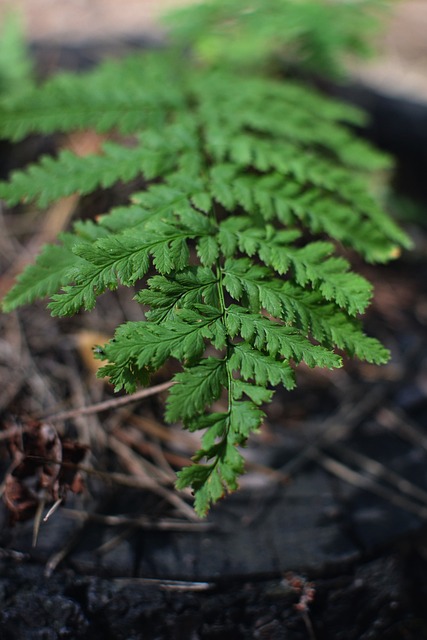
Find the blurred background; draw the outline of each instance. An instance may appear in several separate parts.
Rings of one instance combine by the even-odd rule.
[[[0,0],[0,21],[10,9],[21,14],[27,38],[33,42],[55,44],[73,44],[149,36],[161,35],[160,16],[169,9],[190,4],[194,0],[14,0]],[[368,83],[394,94],[417,97],[427,100],[427,0],[394,0],[391,11],[377,42],[378,54],[374,61],[353,68],[354,75]]]

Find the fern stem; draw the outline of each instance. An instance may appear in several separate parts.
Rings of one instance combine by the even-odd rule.
[[[232,344],[228,335],[226,326],[225,317],[227,310],[227,306],[225,301],[223,279],[223,273],[219,258],[218,257],[216,267],[217,285],[222,324],[223,324],[226,335],[226,353],[227,389],[227,396],[228,403],[227,412],[229,417],[228,422],[228,427],[224,433],[223,442],[226,442],[229,433],[231,409],[232,407],[232,372],[229,368],[228,365],[231,355]]]

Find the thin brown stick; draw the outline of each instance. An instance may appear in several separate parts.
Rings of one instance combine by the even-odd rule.
[[[130,449],[111,435],[108,440],[108,447],[116,454],[127,469],[132,475],[142,477],[148,480],[147,473],[143,466],[142,460]],[[190,520],[198,522],[199,518],[191,507],[178,495],[174,492],[161,485],[157,480],[150,478],[152,484],[149,488],[152,492],[158,495],[174,506],[182,515]]]
[[[126,396],[123,396],[98,403],[89,406],[67,411],[64,411],[56,414],[45,416],[41,419],[48,421],[60,421],[73,418],[84,415],[89,415],[116,408],[157,394],[168,389],[175,383],[172,380],[164,383],[147,388]]]
[[[109,553],[116,548],[131,535],[135,531],[135,527],[129,525],[122,529],[121,529],[119,533],[114,535],[95,549],[94,552],[98,557]]]
[[[79,520],[91,521],[113,527],[122,526],[127,526],[151,530],[190,532],[205,532],[215,527],[212,523],[200,521],[196,522],[168,519],[163,519],[153,520],[149,518],[141,516],[133,517],[121,515],[107,515],[92,513],[88,513],[75,509],[67,508],[63,508],[61,512],[64,516]]]
[[[173,483],[175,479],[175,474],[169,470],[170,471],[165,471],[157,465],[152,463],[144,457],[140,457],[141,464],[144,469],[146,474],[152,478],[157,480],[161,480],[162,484]],[[140,449],[137,442],[132,437],[132,436],[122,429],[114,429],[110,435],[133,451],[136,449],[138,453],[144,454],[144,451]]]
[[[355,464],[364,472],[378,479],[387,482],[401,493],[421,502],[422,504],[427,505],[427,492],[400,475],[380,462],[363,454],[338,443],[332,445],[332,450],[347,462]]]
[[[143,436],[140,431],[131,427],[124,429],[114,429],[112,434],[125,444],[136,449],[140,453],[144,456],[151,456],[157,464],[156,469],[161,475],[165,474],[165,478],[174,482],[176,478],[176,474],[169,465],[166,467],[161,464],[160,456],[160,452],[165,460],[179,467],[185,466],[191,464],[190,458],[167,452],[161,450],[160,446],[152,442],[147,442],[142,439]]]
[[[417,504],[395,491],[380,484],[372,477],[365,476],[358,472],[353,470],[334,459],[317,451],[312,451],[309,456],[326,470],[337,477],[358,488],[372,493],[402,509],[414,514],[423,520],[427,519],[427,508]]]
[[[127,421],[142,431],[151,438],[157,438],[167,444],[173,444],[179,441],[180,449],[183,445],[188,446],[190,452],[194,450],[195,438],[194,433],[182,430],[179,431],[179,435],[173,430],[164,425],[161,424],[149,417],[136,414],[131,414],[126,417]]]
[[[137,586],[146,584],[149,585],[158,585],[162,590],[179,591],[204,591],[215,588],[215,583],[211,582],[205,582],[181,580],[158,579],[154,578],[113,578],[112,583],[120,585],[132,585]]]
[[[383,384],[374,387],[362,397],[360,395],[354,399],[352,403],[347,403],[335,414],[326,419],[321,425],[321,429],[314,435],[306,446],[286,464],[282,466],[279,470],[289,480],[297,474],[307,463],[314,456],[318,453],[318,448],[332,442],[344,439],[362,420],[367,415],[377,407],[386,394],[387,386]]]
[[[427,451],[427,438],[424,432],[415,424],[411,420],[402,410],[395,407],[391,409],[384,407],[378,413],[376,418],[380,425],[390,430],[395,432],[398,436],[416,446],[421,448],[425,451]]]
[[[40,456],[33,456],[29,455],[25,458],[42,464],[48,462],[53,465],[57,465],[86,473],[86,474],[96,476],[110,484],[117,484],[134,488],[151,489],[153,485],[153,480],[149,475],[141,476],[129,475],[115,472],[103,471],[95,469],[86,465],[60,461],[53,461]],[[160,479],[156,479],[157,483],[167,486],[173,486],[172,480],[163,481]],[[10,473],[15,467],[17,463],[13,463],[6,473]]]
[[[151,489],[153,482],[152,478],[148,476],[144,477],[115,472],[102,471],[83,465],[76,465],[69,463],[63,463],[63,466],[73,468],[86,473],[100,478],[109,484],[118,484],[124,486],[140,489]],[[167,486],[172,486],[173,482],[169,481],[164,483]],[[158,480],[159,484],[163,484],[159,478]]]

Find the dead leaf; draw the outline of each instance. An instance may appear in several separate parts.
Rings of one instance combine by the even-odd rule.
[[[27,420],[20,431],[10,429],[10,425],[4,425],[12,432],[7,445],[12,459],[11,469],[5,479],[4,501],[10,513],[11,523],[34,517],[41,503],[63,501],[68,491],[79,493],[84,489],[83,479],[76,466],[83,460],[87,450],[87,446],[68,440],[62,440],[53,425],[48,422]]]
[[[10,523],[15,524],[16,522],[31,519],[35,515],[39,502],[37,493],[27,486],[23,480],[16,477],[11,473],[6,476],[3,498],[10,515]]]

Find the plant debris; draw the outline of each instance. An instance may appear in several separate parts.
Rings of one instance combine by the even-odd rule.
[[[87,450],[87,446],[61,438],[54,426],[50,423],[31,420],[23,424],[21,428],[8,438],[8,446],[12,460],[10,468],[5,477],[3,497],[6,506],[9,511],[11,524],[34,517],[40,505],[65,501],[67,492],[82,493],[84,486],[82,476],[77,467],[83,460]]]

